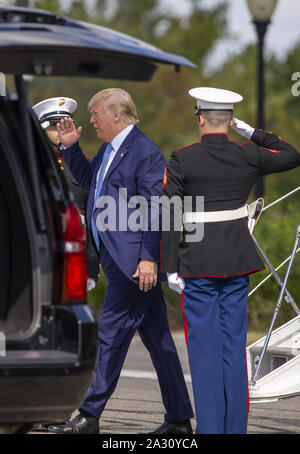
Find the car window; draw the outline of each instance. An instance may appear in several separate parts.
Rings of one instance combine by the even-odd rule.
[[[21,172],[22,178],[22,182],[26,187],[26,189],[29,193],[29,201],[36,220],[38,219],[37,205],[36,205],[30,170],[28,163],[28,154],[26,148],[24,136],[22,129],[19,125],[21,124],[17,100],[10,100],[5,97],[0,97],[0,136],[1,148],[6,151],[13,172]],[[57,163],[52,155],[52,151],[39,125],[35,120],[33,112],[31,118],[34,146],[34,153],[38,170],[38,177],[41,197],[66,203],[68,199],[68,192],[66,184],[60,173]]]

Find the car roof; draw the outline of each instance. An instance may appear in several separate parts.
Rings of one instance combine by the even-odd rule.
[[[56,76],[83,76],[148,81],[160,64],[174,65],[177,70],[182,66],[193,68],[197,66],[186,58],[182,56],[166,52],[150,44],[123,33],[101,26],[54,15],[47,11],[30,8],[8,8],[0,7],[0,71],[9,74],[24,74]]]

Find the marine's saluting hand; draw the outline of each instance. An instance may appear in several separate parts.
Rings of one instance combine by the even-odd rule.
[[[234,122],[232,126],[233,131],[234,130],[243,137],[248,138],[246,139],[251,139],[252,136],[254,131],[254,128],[249,125],[245,122],[237,119],[238,118],[234,118]]]
[[[71,118],[66,117],[63,119],[61,119],[59,123],[57,123],[58,136],[61,144],[68,148],[69,147],[76,143],[80,138],[82,130],[81,126],[76,129],[74,123]]]

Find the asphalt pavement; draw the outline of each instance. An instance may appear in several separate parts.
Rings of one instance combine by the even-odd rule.
[[[156,376],[149,354],[138,336],[135,336],[132,342],[116,389],[106,406],[100,420],[100,433],[104,435],[131,434],[149,433],[155,429],[164,422],[164,409]],[[252,435],[261,434],[300,434],[300,396],[274,402],[250,404],[248,423],[248,434]],[[181,362],[191,400],[193,405],[193,398],[190,374],[184,334],[181,332],[173,334]],[[192,426],[195,433],[195,419],[192,419]],[[35,432],[27,432],[31,435]]]
[[[149,355],[138,336],[136,336],[131,344],[117,388],[108,403],[101,417],[100,428],[102,434],[133,434],[149,432],[153,430],[163,422],[164,411],[159,388],[154,369]],[[254,403],[250,405],[248,424],[248,434],[300,434],[300,396],[262,404]],[[177,333],[173,336],[177,347],[191,400],[193,402],[192,392],[186,347],[183,333]],[[195,431],[195,418],[192,423]]]

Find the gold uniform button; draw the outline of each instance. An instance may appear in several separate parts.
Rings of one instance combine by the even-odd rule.
[[[63,170],[64,170],[64,167],[62,166],[59,167]]]
[[[58,163],[61,163],[62,161],[62,159],[58,159]]]

